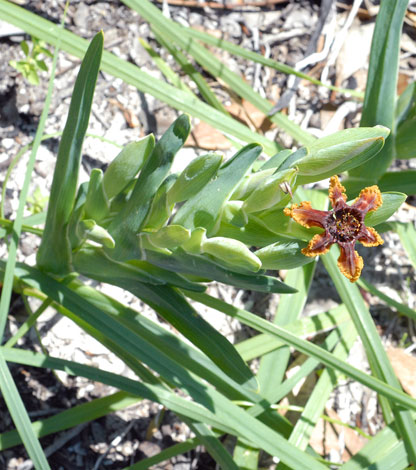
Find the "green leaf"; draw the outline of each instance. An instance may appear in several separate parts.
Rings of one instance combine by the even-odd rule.
[[[298,160],[294,165],[298,170],[298,185],[321,180],[329,177],[335,174],[350,170],[372,158],[378,153],[383,146],[385,139],[389,134],[389,130],[381,126],[376,126],[372,128],[360,128],[343,130],[317,140],[307,147],[308,153],[305,157]]]
[[[388,139],[384,148],[376,158],[350,172],[351,176],[365,179],[364,185],[377,181],[387,169],[394,158],[395,116],[396,95],[401,34],[404,16],[407,8],[408,0],[391,0],[381,2],[373,36],[365,97],[360,126],[367,126],[382,125],[391,129],[392,134]]]
[[[413,195],[416,194],[416,170],[403,170],[405,171],[390,172],[386,172],[380,179],[378,184],[381,191],[400,191],[409,195]]]
[[[271,269],[275,270],[286,269],[291,269],[302,266],[313,261],[313,259],[302,254],[301,249],[306,247],[307,243],[295,240],[291,241],[279,242],[269,245],[255,252],[256,256],[260,259],[263,269]]]
[[[383,204],[375,211],[370,212],[366,214],[365,221],[366,226],[375,226],[388,220],[400,207],[405,201],[407,196],[405,194],[398,192],[382,192],[382,198]]]
[[[38,438],[71,428],[83,423],[95,420],[99,418],[131,406],[142,400],[142,398],[121,391],[110,395],[95,399],[89,402],[80,404],[69,409],[56,414],[52,417],[32,422],[32,428],[34,433]],[[14,430],[0,434],[0,450],[5,450],[21,443],[18,433]]]
[[[26,56],[29,56],[29,47],[27,42],[26,41],[22,41],[20,44],[20,46],[22,50]]]
[[[37,256],[37,264],[46,271],[61,275],[71,271],[71,249],[67,229],[70,216],[75,200],[82,144],[87,129],[94,92],[102,55],[103,45],[103,35],[101,31],[92,40],[81,66],[74,88],[67,120],[62,136],[58,152],[57,160],[51,190],[46,222],[44,232]]]
[[[214,231],[216,223],[220,215],[223,205],[230,197],[242,178],[260,154],[262,149],[260,145],[256,144],[249,144],[239,151],[229,160],[222,165],[218,171],[216,178],[210,181],[194,196],[185,203],[178,211],[173,220],[175,224],[181,225],[192,230],[198,227],[202,227],[206,229],[209,235]]]
[[[176,273],[162,269],[152,265],[145,261],[138,260],[134,260],[128,263],[117,262],[107,257],[102,250],[94,248],[84,248],[75,252],[74,259],[74,266],[77,271],[93,279],[122,287],[128,290],[134,287],[135,283],[142,282],[153,284],[170,284],[191,290],[204,291],[205,287],[191,282]]]
[[[112,198],[123,191],[126,187],[134,178],[147,160],[154,147],[155,142],[153,134],[138,141],[127,144],[110,164],[104,173],[103,186],[108,199]]]
[[[177,174],[170,174],[163,182],[156,193],[155,197],[153,199],[150,209],[143,225],[143,231],[153,232],[162,228],[168,221],[172,214],[174,204],[169,204],[168,199],[168,192],[177,179]]]
[[[402,390],[398,379],[388,358],[375,325],[360,293],[358,287],[347,280],[340,272],[336,264],[335,250],[332,250],[322,258],[325,267],[328,271],[342,300],[348,309],[357,331],[362,341],[372,370],[375,376],[390,386],[398,390]],[[384,398],[381,402],[384,416],[388,424],[392,421],[392,412],[398,429],[405,443],[411,461],[416,462],[416,444],[413,437],[416,433],[416,426],[411,416],[409,409],[404,409],[392,400]]]
[[[293,153],[291,149],[286,149],[279,152],[268,160],[262,165],[261,170],[272,169],[270,168],[277,169],[287,160],[287,158]]]
[[[395,150],[396,158],[401,159],[408,159],[416,157],[416,118],[412,118],[405,121],[399,126],[395,139]]]
[[[274,174],[275,170],[274,168],[270,168],[265,170],[262,169],[258,171],[253,172],[244,177],[244,178],[240,183],[231,196],[230,200],[244,200],[260,185],[264,183],[268,178]]]
[[[125,260],[137,258],[141,256],[137,235],[141,228],[149,211],[154,196],[168,174],[174,157],[185,142],[190,132],[190,123],[189,116],[183,114],[171,125],[158,142],[146,162],[137,180],[132,193],[124,208],[115,216],[108,228],[116,243],[115,249],[110,252],[111,256],[118,260]]]
[[[257,212],[275,207],[283,207],[288,203],[291,198],[290,192],[295,183],[297,175],[297,169],[288,169],[286,170],[279,171],[270,176],[255,189],[244,202],[242,209],[245,213]]]
[[[36,470],[50,470],[50,467],[39,443],[32,429],[30,420],[19,393],[7,365],[2,351],[0,351],[0,388],[4,400],[21,438],[27,452],[33,463]]]
[[[148,250],[145,252],[147,261],[160,267],[179,273],[201,276],[210,280],[215,280],[244,289],[248,289],[263,292],[286,293],[292,293],[296,290],[284,284],[275,278],[258,274],[244,274],[227,269],[204,257],[199,255],[191,255],[180,249],[170,255],[166,255]]]
[[[39,69],[43,71],[48,72],[48,68],[44,60],[36,60],[36,64]]]
[[[395,112],[396,126],[400,126],[402,122],[413,118],[415,114],[416,96],[416,83],[412,81],[406,88],[397,101]]]
[[[219,226],[216,232],[216,236],[221,236],[229,238],[234,238],[241,241],[247,245],[261,247],[272,244],[282,239],[273,232],[267,229],[265,225],[257,218],[251,214],[248,215],[242,214],[241,207],[241,203],[238,201],[230,201],[224,205]],[[240,217],[244,219],[242,224],[236,224],[236,219],[239,221]]]
[[[192,197],[206,185],[216,173],[222,161],[223,157],[218,154],[208,154],[197,157],[190,162],[180,175],[168,192],[168,204],[170,204],[184,201]]]
[[[190,239],[191,235],[189,230],[180,225],[175,225],[174,224],[163,227],[156,232],[151,232],[147,233],[148,239],[150,243],[157,247],[161,248],[174,249],[181,245]]]

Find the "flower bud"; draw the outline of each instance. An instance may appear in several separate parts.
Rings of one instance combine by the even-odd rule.
[[[299,177],[298,184],[304,184],[310,182],[317,181],[354,168],[362,164],[373,157],[380,151],[384,144],[386,138],[390,132],[388,128],[381,126],[376,126],[371,128],[359,128],[343,130],[317,140],[307,147],[308,154],[294,164],[297,168],[299,172]]]
[[[291,188],[295,183],[297,174],[297,170],[294,168],[289,169],[278,172],[270,176],[260,185],[250,195],[243,205],[242,210],[247,213],[262,211],[281,204],[283,206],[287,204],[291,197]]]
[[[204,240],[201,246],[202,252],[212,255],[218,262],[223,263],[234,268],[241,268],[247,270],[256,272],[261,268],[262,264],[258,257],[249,250],[245,244],[237,240],[223,237],[212,237]]]

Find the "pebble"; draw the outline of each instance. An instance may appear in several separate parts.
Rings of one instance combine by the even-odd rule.
[[[7,150],[11,149],[12,148],[14,144],[14,140],[10,138],[4,138],[1,143],[2,143],[2,146]]]

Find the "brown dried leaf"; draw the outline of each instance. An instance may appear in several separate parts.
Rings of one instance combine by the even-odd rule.
[[[362,448],[367,441],[364,437],[360,435],[351,429],[337,424],[333,424],[320,418],[310,438],[310,444],[316,452],[323,456],[328,455],[331,450],[337,451],[341,456],[343,461],[346,462]],[[337,413],[331,409],[326,409],[326,413],[330,418],[341,421]]]
[[[231,148],[231,144],[229,140],[220,132],[205,122],[202,121],[193,127],[190,135],[185,143],[185,146],[196,147],[208,150],[226,150]]]
[[[388,357],[392,364],[394,370],[405,392],[406,392],[413,397],[416,397],[416,358],[406,353],[403,349],[390,347],[387,351]]]

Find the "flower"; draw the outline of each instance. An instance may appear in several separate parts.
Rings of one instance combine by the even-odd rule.
[[[341,184],[337,176],[333,176],[330,180],[329,196],[333,209],[329,211],[316,210],[311,207],[311,203],[307,201],[283,210],[286,215],[292,217],[296,222],[307,228],[314,227],[324,228],[324,232],[316,235],[311,239],[307,247],[301,250],[305,256],[311,257],[326,254],[335,242],[339,245],[341,252],[338,262],[338,266],[342,274],[346,276],[351,282],[355,282],[360,276],[363,266],[363,260],[354,249],[357,240],[367,247],[377,246],[383,244],[383,240],[373,228],[365,226],[364,219],[367,213],[378,209],[382,204],[382,198],[379,188],[375,185],[363,189],[352,205],[346,203],[347,197],[345,193],[345,189]]]

